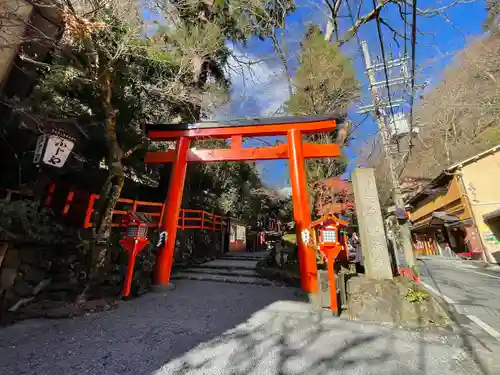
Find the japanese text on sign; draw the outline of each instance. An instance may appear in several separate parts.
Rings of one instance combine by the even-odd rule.
[[[65,163],[75,144],[71,141],[55,135],[51,135],[48,140],[47,145],[43,159],[43,163],[59,168],[61,168]]]

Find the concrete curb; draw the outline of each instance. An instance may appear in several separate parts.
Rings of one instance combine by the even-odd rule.
[[[481,354],[476,349],[471,343],[470,336],[467,332],[462,326],[461,321],[463,319],[461,314],[457,311],[454,305],[447,302],[445,300],[442,296],[434,294],[433,291],[427,289],[424,284],[418,284],[423,288],[429,291],[428,292],[434,296],[436,300],[443,309],[446,312],[453,323],[453,330],[458,332],[464,343],[465,348],[469,353],[478,365],[481,371],[485,375],[497,375],[491,370]],[[427,271],[430,272],[427,267],[424,260],[420,259]]]

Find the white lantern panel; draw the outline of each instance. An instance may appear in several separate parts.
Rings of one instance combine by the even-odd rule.
[[[322,236],[323,242],[334,243],[332,242],[337,242],[336,239],[336,231],[334,230],[325,230],[322,232]]]
[[[43,161],[45,164],[60,168],[64,165],[70,154],[74,146],[74,142],[64,138],[55,135],[51,135],[48,140],[43,159]]]

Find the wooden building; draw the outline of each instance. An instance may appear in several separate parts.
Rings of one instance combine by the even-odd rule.
[[[490,149],[455,164],[444,170],[417,193],[407,199],[412,224],[411,228],[414,240],[415,252],[426,254],[443,254],[443,250],[448,245],[455,253],[464,252],[471,253],[472,257],[477,259],[481,258],[489,262],[496,263],[500,260],[500,181],[500,144]]]

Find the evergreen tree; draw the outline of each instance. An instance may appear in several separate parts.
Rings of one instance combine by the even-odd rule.
[[[330,44],[316,25],[310,25],[301,44],[301,52],[299,60],[300,65],[293,79],[294,87],[294,93],[286,104],[286,111],[294,115],[334,115],[340,124],[345,118],[349,107],[359,96],[360,88],[351,60],[341,52],[337,44]],[[346,167],[346,160],[342,157],[334,159],[307,160],[308,176],[312,206],[314,207],[318,196],[317,191],[321,180],[343,174]],[[342,132],[335,132],[331,134],[319,134],[307,137],[310,141],[321,143],[333,143],[339,141],[343,142],[346,134],[349,130],[349,124],[344,122]]]

